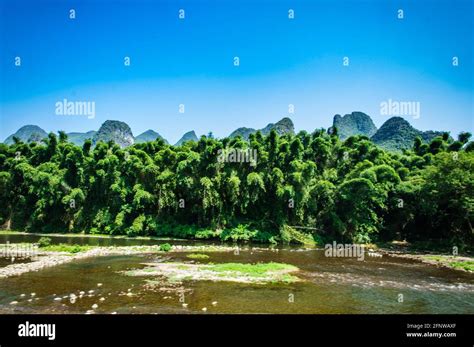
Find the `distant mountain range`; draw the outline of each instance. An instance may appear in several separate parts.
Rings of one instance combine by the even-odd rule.
[[[263,135],[268,135],[271,130],[275,130],[279,135],[283,135],[289,133],[294,135],[294,124],[290,118],[285,117],[276,123],[275,124],[271,123],[264,128],[260,130]],[[249,135],[258,131],[258,130],[251,128],[241,127],[232,132],[228,137],[232,138],[240,136],[246,140],[248,140]]]
[[[92,140],[97,132],[98,131],[89,131],[85,133],[74,132],[68,133],[67,133],[69,141],[77,145],[82,146],[82,145],[87,139],[91,139]]]
[[[376,144],[385,149],[398,151],[412,147],[414,139],[418,136],[425,142],[431,141],[435,137],[443,134],[439,131],[421,131],[414,128],[404,118],[398,117],[389,118],[378,130],[369,115],[361,112],[354,112],[342,116],[338,114],[333,117],[333,127],[337,128],[340,138],[344,140],[353,135],[363,135],[368,137]],[[126,147],[131,145],[161,139],[166,143],[168,143],[158,132],[149,129],[135,138],[128,124],[120,121],[106,120],[97,131],[92,130],[84,133],[74,132],[68,133],[68,140],[77,145],[82,145],[88,138],[95,144],[100,141],[113,141],[122,147]],[[25,142],[38,142],[47,136],[47,132],[35,125],[27,125],[22,127],[15,133],[11,135],[5,140],[5,144],[12,144],[14,136]],[[264,135],[268,135],[272,129],[281,135],[294,133],[294,124],[290,118],[286,117],[275,123],[271,123],[259,130]],[[240,136],[247,141],[250,135],[259,131],[252,128],[242,127],[232,132],[228,137],[233,138]],[[178,146],[188,141],[198,141],[198,137],[194,131],[188,131],[174,146]]]
[[[353,112],[342,117],[339,115],[335,115],[333,121],[333,127],[337,128],[339,137],[343,140],[354,135],[363,135],[368,137],[376,144],[385,149],[397,151],[412,148],[414,139],[419,136],[425,142],[430,142],[434,137],[442,135],[443,132],[437,131],[420,131],[411,126],[410,123],[401,117],[393,117],[388,119],[378,130],[372,120],[367,114],[360,112]]]

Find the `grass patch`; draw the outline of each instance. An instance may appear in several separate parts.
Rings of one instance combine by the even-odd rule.
[[[93,248],[93,246],[80,245],[74,244],[75,245],[63,244],[59,244],[55,245],[51,245],[40,248],[45,251],[58,252],[63,252],[75,254],[76,253],[87,251]]]
[[[462,269],[468,271],[473,271],[474,273],[474,261],[472,260],[461,260],[456,258],[452,256],[436,255],[425,255],[421,257],[423,258],[422,259],[433,261],[455,269]]]
[[[197,260],[204,260],[209,259],[209,256],[205,254],[197,253],[192,253],[186,256],[186,257],[190,259]]]
[[[290,274],[300,269],[292,265],[272,262],[266,263],[247,264],[241,263],[199,264],[166,263],[148,264],[150,268],[125,272],[126,275],[135,276],[162,276],[171,282],[177,282],[185,280],[203,281],[220,281],[261,284],[272,283],[292,283],[302,281],[297,277]]]
[[[272,283],[276,283],[280,282],[285,283],[293,283],[299,280],[298,279],[298,278],[292,275],[288,274],[285,274],[279,277],[278,281],[272,281]]]
[[[378,247],[383,248],[394,250],[401,250],[412,253],[421,252],[444,253],[448,255],[453,253],[453,246],[458,247],[459,255],[463,255],[468,256],[474,252],[473,246],[460,243],[454,243],[450,241],[434,240],[428,241],[416,241],[412,242],[402,241],[381,241],[377,242]]]
[[[227,263],[215,264],[209,265],[209,270],[220,273],[220,272],[224,272],[233,273],[237,276],[243,275],[253,277],[259,277],[264,276],[270,272],[289,271],[295,271],[299,269],[292,265],[280,263],[275,263],[271,262],[269,263],[246,264],[242,263]]]
[[[229,278],[241,279],[248,280],[255,283],[293,283],[299,281],[299,278],[290,274],[291,272],[295,272],[299,270],[297,267],[289,264],[269,262],[271,263],[258,263],[254,264],[238,263],[229,263],[213,264],[207,265],[205,269],[214,273],[219,277],[224,279]]]
[[[449,265],[454,268],[461,268],[468,271],[473,271],[474,273],[474,261],[464,261],[462,262],[450,262]]]
[[[439,261],[437,262],[445,261],[446,259],[446,257],[440,256],[433,256],[427,255],[429,256],[425,256],[424,258],[430,260]]]
[[[155,270],[152,268],[148,268],[146,269],[142,270],[145,272],[152,272]]]

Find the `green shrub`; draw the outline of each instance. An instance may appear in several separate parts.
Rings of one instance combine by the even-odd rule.
[[[370,243],[373,241],[369,234],[367,233],[362,232],[357,234],[353,237],[353,242],[359,244],[365,244]]]
[[[92,234],[99,234],[106,233],[106,227],[108,227],[112,222],[112,216],[108,208],[103,208],[99,210],[98,210],[92,222],[92,225],[89,231]]]
[[[69,251],[71,253],[77,253],[82,251],[84,249],[80,246],[75,244],[74,246],[73,244]]]
[[[172,246],[168,243],[164,243],[159,246],[159,250],[162,251],[167,252],[171,250],[172,248]]]
[[[51,245],[51,238],[47,237],[41,237],[38,241],[38,247],[43,248]]]
[[[308,245],[315,245],[316,243],[313,238],[312,235],[299,231],[296,229],[287,225],[284,225],[280,230],[280,234],[281,240],[285,243],[296,243]]]
[[[142,234],[144,229],[144,223],[146,219],[144,215],[142,214],[141,214],[134,220],[131,226],[127,231],[127,235],[130,236],[137,236]]]
[[[197,230],[194,236],[197,239],[210,239],[219,237],[220,233],[221,235],[221,230],[202,229],[198,229],[200,230]]]
[[[245,225],[239,224],[236,228],[223,230],[221,234],[220,235],[220,239],[223,241],[227,241],[231,240],[234,242],[242,241],[246,242],[251,240],[257,235],[258,231],[251,231],[247,229],[247,225]]]
[[[254,238],[253,237],[253,241],[261,243],[265,243],[276,244],[278,243],[276,238],[275,235],[271,234],[272,233],[266,232],[258,231]]]

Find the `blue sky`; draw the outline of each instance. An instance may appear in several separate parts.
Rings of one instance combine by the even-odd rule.
[[[454,136],[465,129],[474,133],[473,2],[468,0],[434,1],[357,1],[201,0],[142,0],[50,1],[0,0],[0,141],[25,124],[36,124],[48,131],[79,131],[96,130],[107,118],[128,122],[136,136],[151,127],[173,143],[185,132],[194,129],[198,135],[211,131],[218,137],[224,137],[240,126],[259,128],[288,115],[288,104],[295,105],[295,113],[290,115],[297,130],[330,127],[333,115],[361,111],[370,115],[378,127],[391,116],[380,115],[380,103],[389,100],[421,102],[421,118],[406,117],[415,128],[451,131]],[[55,114],[55,103],[66,98],[71,101],[95,101],[97,114],[93,120],[83,116],[61,116]],[[178,9],[185,9],[186,19],[178,19]],[[71,7],[76,10],[76,20],[68,19]],[[404,9],[404,20],[397,19],[397,9]],[[288,9],[295,10],[295,20],[288,19]],[[459,57],[459,67],[452,66],[452,56]],[[15,56],[21,57],[22,66],[14,66]],[[234,56],[240,57],[240,67],[233,66]],[[130,56],[131,66],[124,66],[124,56]],[[185,104],[185,114],[178,113],[179,104]],[[345,56],[350,58],[349,67],[342,64]]]

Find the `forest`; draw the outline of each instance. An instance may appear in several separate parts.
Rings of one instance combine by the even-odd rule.
[[[69,142],[65,132],[51,133],[41,142],[24,143],[16,137],[12,145],[0,144],[0,225],[7,229],[43,233],[81,233],[138,236],[167,236],[185,238],[274,243],[320,243],[329,240],[363,243],[387,240],[429,241],[438,240],[469,250],[474,243],[474,142],[470,141],[471,134],[463,131],[455,141],[446,133],[426,144],[418,137],[410,150],[392,152],[381,149],[364,136],[352,136],[341,142],[336,128],[329,132],[324,129],[280,136],[273,129],[267,137],[258,132],[250,135],[247,142],[241,137],[217,139],[212,136],[202,136],[197,142],[189,141],[179,146],[168,145],[160,139],[123,148],[113,142],[92,144],[89,139],[82,147]],[[217,160],[223,150],[256,150],[256,163]]]

